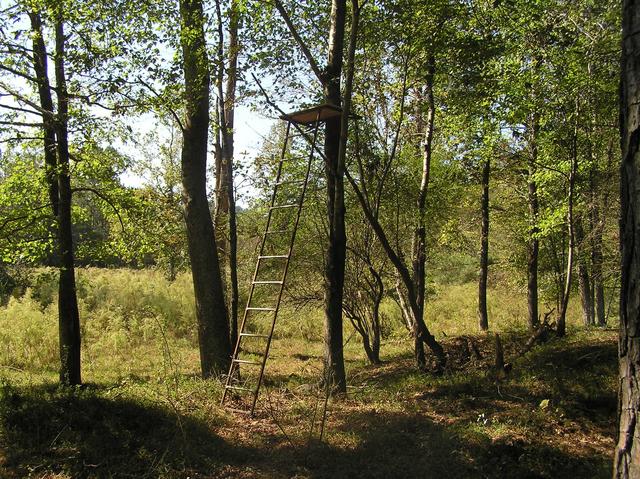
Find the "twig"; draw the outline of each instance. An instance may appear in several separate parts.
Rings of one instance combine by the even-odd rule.
[[[323,405],[322,418],[321,422],[320,427],[319,441],[322,442],[327,415],[328,406],[328,402],[330,394],[330,387],[331,387],[329,375],[329,368],[325,363],[325,372],[324,376],[325,376],[324,380],[325,384],[325,396]]]
[[[268,397],[269,411],[271,417],[274,422],[292,448],[296,447],[293,442],[280,423],[275,414],[270,393],[268,393],[267,396]]]
[[[52,448],[55,443],[61,435],[68,427],[68,425],[66,425],[62,427],[62,428],[55,437],[52,441],[49,446],[49,448]]]

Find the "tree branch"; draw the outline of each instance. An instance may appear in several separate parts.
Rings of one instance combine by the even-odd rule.
[[[45,125],[42,123],[31,123],[27,122],[9,121],[0,120],[0,125],[7,125],[17,127],[42,127]]]
[[[3,70],[13,74],[29,81],[38,84],[37,79],[26,73],[15,69],[6,65],[0,63],[0,70]]]
[[[165,107],[175,119],[180,129],[184,132],[184,126],[177,112],[168,106],[165,105]],[[138,78],[138,82],[150,91],[159,99],[161,99],[161,95],[150,85],[141,78]]]
[[[0,87],[17,100],[26,104],[33,108],[41,114],[46,116],[48,119],[53,120],[55,116],[54,112],[46,110],[41,107],[36,103],[30,100],[23,95],[17,92],[7,84],[4,82],[0,82]]]
[[[286,24],[291,34],[307,59],[311,68],[319,81],[323,86],[326,82],[326,77],[323,71],[321,70],[307,46],[294,25],[289,15],[280,0],[274,0],[275,5]]]
[[[76,188],[72,188],[72,193],[79,192],[90,192],[94,194],[100,198],[111,207],[114,211],[120,223],[123,232],[126,232],[126,229],[124,225],[124,222],[117,207],[112,203],[112,201],[103,194],[97,190],[93,188],[89,187],[80,187]]]
[[[20,112],[37,115],[40,115],[40,113],[34,110],[31,110],[24,108],[8,105],[0,104],[0,108],[6,109],[8,110]]]
[[[262,93],[265,98],[266,103],[279,112],[283,116],[287,115],[276,103],[271,100],[268,94],[256,76],[252,72],[252,76]],[[292,124],[298,133],[299,133],[311,144],[313,144],[313,139],[296,123],[292,122]],[[321,157],[325,162],[327,161],[326,157],[323,151],[316,145],[314,149]]]

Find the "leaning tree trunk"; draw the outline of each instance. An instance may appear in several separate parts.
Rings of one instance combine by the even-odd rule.
[[[490,159],[487,158],[483,166],[482,177],[482,198],[481,202],[482,216],[481,242],[480,261],[479,287],[478,304],[478,321],[479,327],[483,332],[489,329],[488,321],[487,300],[488,259],[489,235],[489,192],[490,170]]]
[[[640,4],[631,0],[624,0],[623,5],[623,47],[621,77],[621,145],[622,153],[621,176],[621,279],[619,357],[619,430],[614,462],[614,477],[621,479],[640,479],[640,38],[637,34],[640,29]]]
[[[537,225],[539,209],[537,186],[535,175],[537,167],[537,158],[538,154],[537,139],[539,126],[538,123],[538,116],[534,113],[532,116],[530,128],[530,145],[528,177],[528,189],[529,217],[530,225],[528,251],[528,321],[529,327],[532,331],[539,326],[538,305],[538,267],[539,241],[537,235],[539,230]]]
[[[367,220],[371,226],[380,243],[399,276],[398,285],[404,285],[404,291],[397,287],[398,299],[403,315],[413,334],[415,355],[418,368],[426,369],[426,358],[424,352],[424,344],[428,346],[435,355],[438,369],[442,370],[446,364],[446,355],[442,347],[429,330],[424,320],[425,280],[425,260],[426,256],[425,227],[425,219],[426,197],[429,180],[434,111],[433,92],[434,58],[430,57],[429,62],[430,68],[426,83],[431,84],[430,95],[431,112],[429,122],[431,126],[425,129],[426,136],[420,192],[417,201],[419,216],[413,239],[413,259],[411,271],[400,254],[394,250],[377,216],[378,205],[372,208],[365,188],[361,189],[349,172],[345,171],[346,176],[354,191]],[[400,109],[400,123],[402,117],[403,105]],[[363,166],[359,161],[359,168],[362,173]],[[378,196],[376,203],[380,202]],[[361,179],[365,176],[361,173]]]
[[[209,119],[209,93],[210,79],[204,32],[204,18],[201,0],[180,0],[181,38],[185,84],[185,121],[183,127],[183,144],[181,158],[183,191],[188,245],[195,295],[201,367],[203,376],[207,377],[226,372],[230,362],[231,350],[227,312],[213,226],[206,192],[206,171]]]
[[[60,259],[59,295],[58,300],[60,353],[61,361],[60,380],[62,384],[71,385],[81,384],[81,351],[80,324],[76,290],[71,211],[72,195],[70,173],[70,162],[68,142],[68,98],[65,73],[65,39],[63,22],[60,13],[55,21],[55,70],[58,113],[56,122],[58,191],[59,195],[58,208],[58,234]]]

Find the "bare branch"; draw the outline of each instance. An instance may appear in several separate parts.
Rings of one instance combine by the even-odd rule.
[[[405,105],[405,100],[407,92],[408,64],[409,59],[407,55],[404,63],[403,82],[402,84],[400,108],[398,121],[392,145],[391,151],[389,154],[387,163],[384,167],[382,176],[380,180],[376,194],[375,203],[375,213],[377,216],[381,201],[384,184],[389,173],[391,165],[395,158],[399,141],[400,132],[404,117]]]
[[[0,225],[0,231],[4,230],[7,225],[11,223],[27,219],[31,217],[31,214],[26,214],[24,215],[17,216],[6,218]],[[52,206],[48,203],[47,204],[38,206],[33,208],[32,211],[38,211]],[[44,218],[44,216],[37,218]]]
[[[179,116],[176,111],[169,107],[165,105],[166,108],[174,118],[182,131],[185,129],[183,124]],[[138,78],[138,82],[146,88],[158,98],[160,99],[161,95],[149,84],[142,79],[143,78]]]
[[[42,123],[34,123],[26,122],[12,121],[8,121],[0,120],[0,125],[7,125],[17,127],[42,127],[45,125]]]
[[[310,51],[294,25],[288,13],[280,0],[274,0],[275,5],[286,24],[291,34],[302,51],[315,75],[321,84],[324,85],[326,81],[326,77],[318,65]]]
[[[3,70],[13,74],[34,83],[38,83],[37,79],[34,77],[24,72],[22,72],[6,65],[0,63],[0,70]]]
[[[79,192],[90,192],[94,194],[100,198],[111,207],[114,211],[120,223],[123,232],[126,232],[126,229],[124,225],[124,222],[117,207],[113,203],[111,200],[99,191],[93,188],[89,187],[80,187],[72,189],[72,193]]]
[[[49,119],[54,119],[54,112],[44,109],[34,102],[20,93],[16,91],[6,83],[0,81],[0,87],[17,100],[17,101],[22,102],[28,105],[36,110],[41,114],[45,116]]]
[[[24,141],[37,140],[44,140],[44,137],[29,137],[25,136],[25,137],[21,136],[17,136],[17,137],[6,138],[0,139],[0,143],[8,143]]]
[[[0,108],[3,108],[9,110],[27,113],[29,114],[40,115],[40,113],[36,111],[14,106],[8,105],[0,104]]]
[[[278,111],[281,115],[286,116],[287,114],[274,102],[270,98],[268,94],[256,76],[252,72],[252,76],[262,93],[268,105]],[[297,123],[292,122],[292,124],[299,134],[300,133],[310,144],[314,144],[312,137],[305,132]],[[317,153],[318,153],[325,162],[328,161],[323,151],[316,145],[314,148]]]

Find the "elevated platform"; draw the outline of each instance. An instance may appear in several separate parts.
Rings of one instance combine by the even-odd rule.
[[[280,118],[284,120],[299,124],[308,125],[316,122],[316,120],[323,122],[333,118],[339,117],[342,113],[342,108],[329,104],[322,104],[313,107],[281,116]]]

